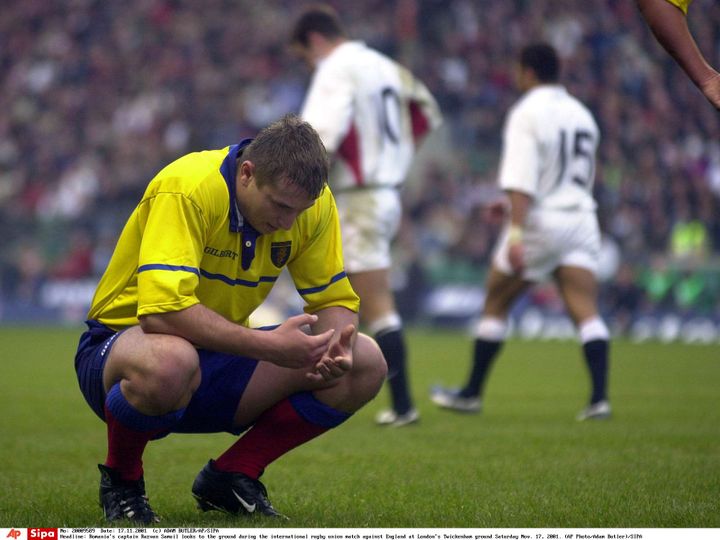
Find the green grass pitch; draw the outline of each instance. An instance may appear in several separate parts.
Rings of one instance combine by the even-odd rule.
[[[471,345],[464,333],[416,328],[408,332],[412,384],[422,419],[418,425],[395,430],[376,427],[371,418],[388,403],[386,390],[343,426],[288,454],[269,467],[263,478],[275,507],[292,518],[286,522],[197,512],[189,489],[196,474],[209,458],[217,457],[234,439],[229,434],[176,435],[151,443],[145,455],[146,482],[153,507],[161,515],[163,527],[520,528],[564,527],[601,528],[720,527],[720,346],[616,342],[612,347],[610,390],[615,416],[607,422],[578,423],[573,419],[587,398],[589,382],[576,342],[508,342],[491,375],[482,415],[460,415],[438,410],[428,401],[428,389],[434,382],[458,383],[467,373]],[[96,464],[105,458],[104,426],[83,402],[71,364],[80,329],[1,328],[0,333],[0,479],[0,527],[105,527],[97,502],[98,478]]]

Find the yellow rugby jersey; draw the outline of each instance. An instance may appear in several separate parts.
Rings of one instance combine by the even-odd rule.
[[[682,10],[685,14],[687,14],[689,6],[692,0],[666,0],[670,3],[676,6]]]
[[[280,230],[264,235],[258,234],[239,212],[235,197],[238,153],[251,141],[246,140],[239,144],[222,149],[192,153],[180,158],[160,171],[150,183],[142,199],[126,223],[109,264],[97,287],[88,316],[116,330],[138,324],[140,315],[178,311],[200,303],[239,324],[247,325],[250,314],[263,302],[286,265],[297,289],[306,302],[305,311],[312,313],[327,307],[341,306],[357,312],[360,301],[351,287],[343,268],[340,230],[334,198],[327,187],[312,207],[301,213],[289,231]]]

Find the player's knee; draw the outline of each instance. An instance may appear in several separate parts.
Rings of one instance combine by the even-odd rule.
[[[353,369],[356,377],[362,378],[365,385],[378,391],[383,384],[387,375],[387,363],[381,350],[375,340],[364,334],[359,334],[355,343],[354,360],[355,365]]]
[[[148,402],[158,408],[174,407],[179,402],[190,396],[197,388],[200,382],[200,371],[199,358],[196,350],[190,343],[180,338],[174,338],[167,336],[171,339],[158,340],[153,346],[150,355],[152,359],[149,366],[146,377],[147,382],[145,395]]]
[[[387,365],[384,357],[377,343],[367,335],[359,334],[356,340],[353,350],[353,366],[350,372],[319,391],[323,401],[333,407],[346,412],[353,412],[358,410],[377,395],[384,383],[387,372]]]

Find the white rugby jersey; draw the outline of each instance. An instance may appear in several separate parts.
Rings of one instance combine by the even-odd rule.
[[[373,186],[397,186],[403,182],[410,167],[417,144],[422,137],[441,123],[441,116],[437,103],[424,84],[418,80],[404,67],[359,41],[346,41],[338,46],[318,64],[300,115],[317,130],[329,153],[335,156],[330,176],[330,184],[334,191]]]
[[[596,206],[592,194],[595,172],[596,151],[600,136],[598,127],[590,111],[561,85],[545,84],[531,89],[511,108],[506,120],[503,136],[503,149],[500,165],[499,184],[502,189],[519,191],[533,196],[533,209],[574,210],[594,210]]]

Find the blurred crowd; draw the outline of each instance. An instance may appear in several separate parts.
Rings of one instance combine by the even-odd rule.
[[[607,252],[603,298],[606,310],[622,320],[638,312],[665,308],[719,315],[720,191],[720,118],[655,41],[630,0],[365,0],[356,2],[334,2],[352,35],[404,62],[425,81],[440,103],[447,122],[426,144],[405,190],[407,214],[398,243],[398,288],[411,281],[413,293],[446,281],[481,283],[500,224],[485,209],[499,195],[495,183],[504,115],[518,95],[513,86],[514,59],[520,47],[530,41],[547,40],[557,47],[563,60],[565,84],[596,114],[602,134],[595,189]],[[0,300],[11,306],[36,303],[47,281],[97,279],[104,269],[120,228],[151,178],[163,165],[189,151],[222,147],[240,140],[287,112],[298,112],[311,74],[286,46],[292,20],[304,3],[296,0],[128,0],[119,3],[96,0],[7,0],[0,15]],[[714,0],[694,0],[688,21],[702,50],[714,65],[720,65],[720,8]]]

